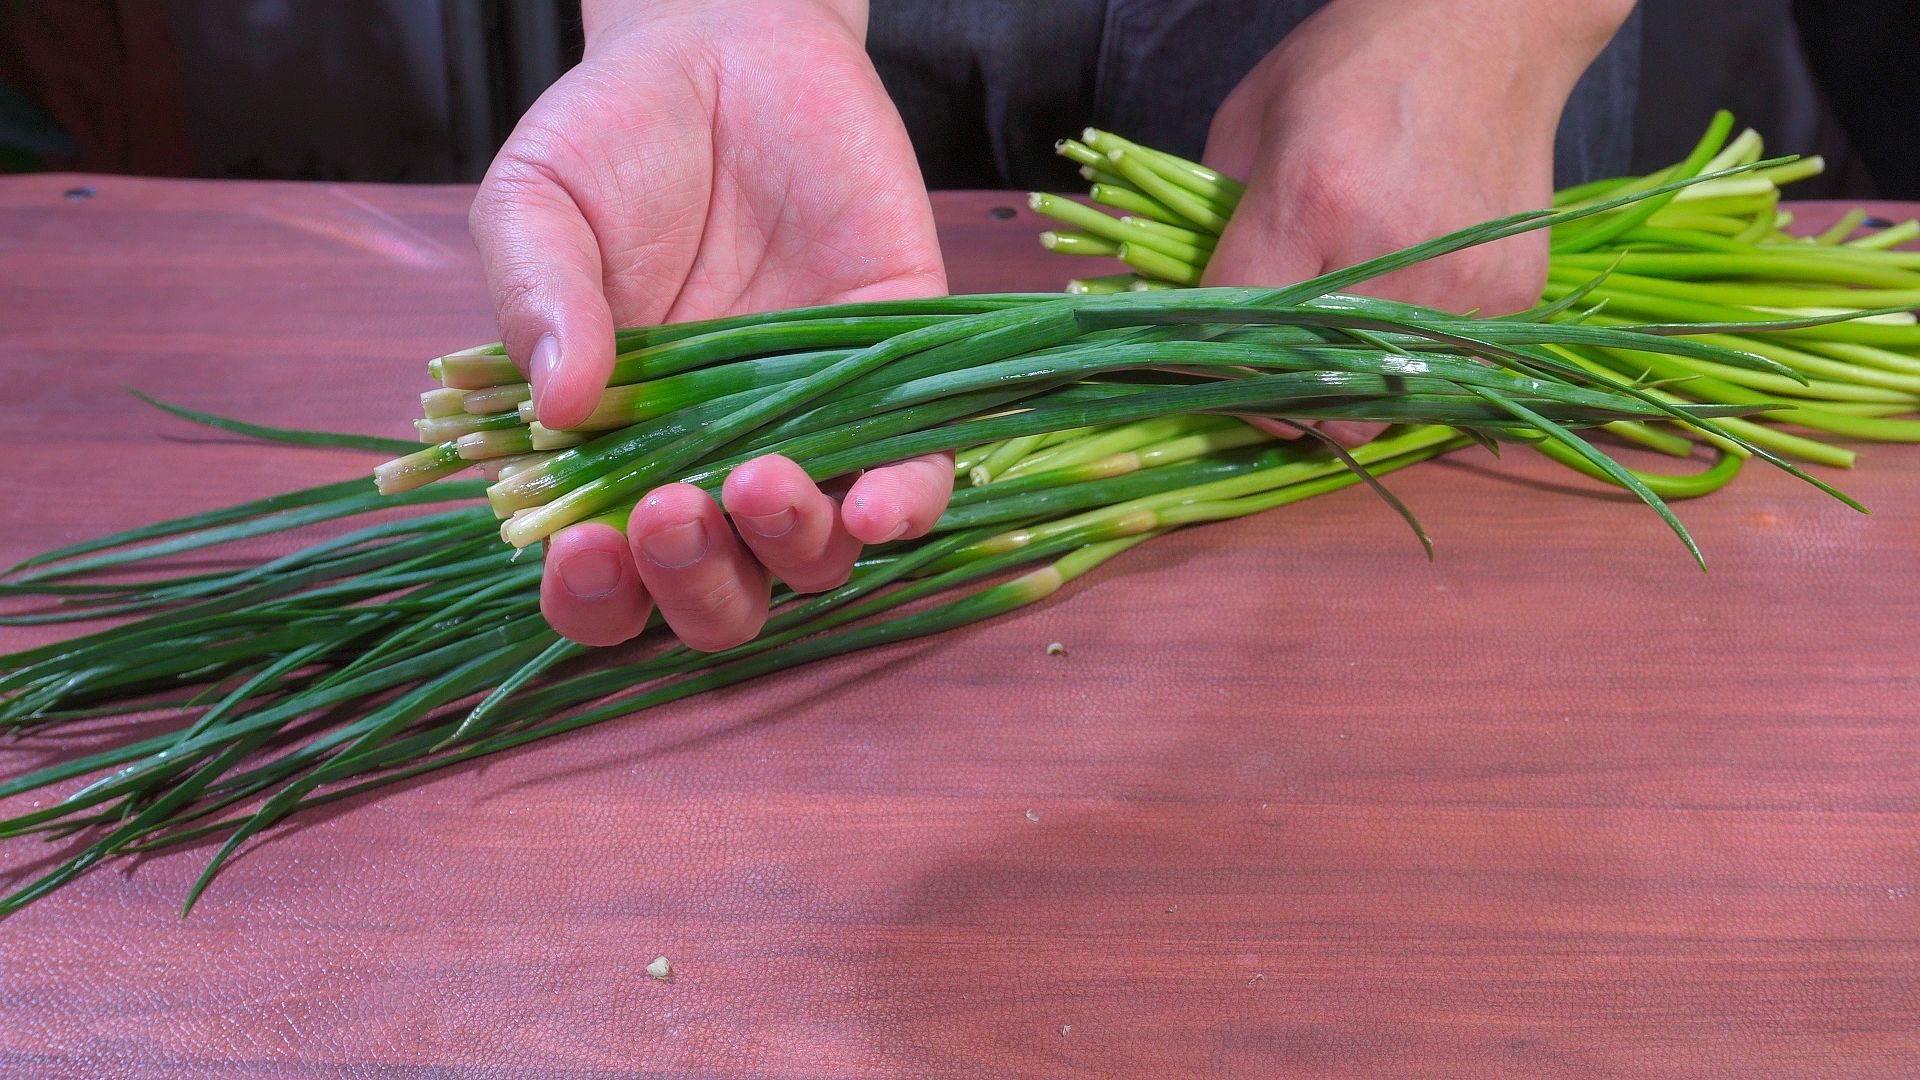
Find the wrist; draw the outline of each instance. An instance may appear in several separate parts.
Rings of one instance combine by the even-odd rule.
[[[598,42],[663,18],[711,13],[721,5],[708,0],[582,0],[582,21],[586,47],[591,51]],[[864,42],[869,8],[868,0],[737,0],[728,6],[739,8],[813,12],[842,24],[860,41]]]
[[[1632,12],[1635,0],[1418,0],[1334,0],[1316,18],[1331,17],[1351,28],[1370,28],[1358,35],[1421,42],[1421,50],[1440,64],[1451,65],[1467,63],[1520,89],[1567,93]]]
[[[1550,89],[1565,96],[1632,12],[1635,0],[1437,0],[1442,18],[1450,18],[1469,41],[1481,42],[1485,59],[1505,64],[1515,77],[1540,90]]]

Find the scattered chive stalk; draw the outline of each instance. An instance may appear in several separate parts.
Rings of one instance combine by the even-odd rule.
[[[1465,445],[1515,439],[1636,492],[1685,535],[1663,500],[1697,497],[1729,481],[1752,456],[1793,468],[1761,441],[1778,401],[1757,384],[1803,390],[1854,364],[1901,376],[1913,358],[1902,341],[1822,332],[1861,326],[1839,313],[1796,318],[1712,302],[1711,340],[1690,339],[1666,311],[1576,318],[1574,301],[1509,319],[1471,319],[1342,293],[1371,274],[1520,231],[1594,221],[1696,186],[1710,197],[1671,203],[1624,234],[1681,228],[1661,215],[1688,203],[1718,225],[1668,249],[1719,253],[1752,223],[1722,213],[1771,168],[1743,135],[1689,176],[1595,186],[1554,213],[1518,214],[1286,290],[1174,290],[1162,279],[1091,280],[1079,295],[1016,294],[855,305],[618,331],[614,396],[625,424],[605,430],[546,432],[521,415],[526,386],[497,342],[434,359],[422,420],[504,417],[378,466],[375,480],[329,484],[128,531],[36,556],[0,575],[0,594],[32,608],[0,616],[0,625],[119,618],[107,627],[0,656],[0,727],[39,731],[161,711],[179,714],[174,727],[0,780],[0,798],[41,794],[0,822],[0,835],[68,840],[63,857],[0,902],[10,913],[116,856],[225,837],[185,902],[188,910],[243,843],[303,809],[800,664],[988,619],[1043,599],[1105,561],[1174,527],[1258,513],[1364,482],[1411,519],[1378,478]],[[584,514],[619,523],[639,491],[672,478],[716,488],[734,462],[783,451],[821,477],[939,448],[955,451],[958,490],[930,536],[871,550],[843,587],[812,597],[780,591],[763,635],[721,654],[692,653],[656,627],[609,665],[555,636],[537,614],[540,561],[502,547],[499,530],[531,543]],[[1229,177],[1092,130],[1061,150],[1095,172],[1127,235],[1179,242],[1194,269],[1241,194]],[[1722,454],[1707,471],[1669,476],[1624,468],[1577,432],[1609,424],[1673,455],[1705,440]],[[1396,426],[1351,452],[1310,439],[1276,441],[1237,417],[1378,419]],[[163,559],[303,527],[323,530],[304,548],[223,571],[181,572]],[[1789,257],[1816,250],[1833,285],[1835,257],[1907,273],[1920,265],[1893,252],[1803,243],[1768,233],[1748,245]],[[397,440],[259,427],[161,404],[187,419],[275,441],[402,450]],[[1730,399],[1626,369],[1644,355],[1668,364],[1714,364]],[[1829,409],[1848,421],[1885,421],[1902,400],[1846,400]],[[479,454],[498,481],[451,480]],[[1841,366],[1799,371],[1787,347]],[[1600,290],[1590,275],[1561,298],[1581,301]],[[1779,345],[1770,355],[1724,346],[1726,339]]]

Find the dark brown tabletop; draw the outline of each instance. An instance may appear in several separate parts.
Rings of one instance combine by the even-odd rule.
[[[316,813],[245,851],[185,922],[177,907],[210,851],[194,849],[101,870],[0,925],[0,1077],[1081,1077],[1345,1075],[1916,1075],[1920,1062],[1920,448],[1871,446],[1840,482],[1875,511],[1861,517],[1777,472],[1751,466],[1727,492],[1680,507],[1713,567],[1703,576],[1653,514],[1524,451],[1462,453],[1393,477],[1439,544],[1431,565],[1393,514],[1361,488],[1150,542],[1017,615],[940,637],[871,651],[653,711]],[[467,190],[37,176],[0,180],[0,446],[8,506],[0,562],[106,530],[365,471],[365,453],[264,448],[188,428],[129,399],[121,385],[265,422],[403,433],[424,357],[494,336],[465,224]],[[955,290],[1051,288],[1089,266],[1035,249],[1037,222],[1012,195],[974,192],[938,197]],[[31,840],[0,845],[0,868],[25,868],[47,850]],[[48,743],[0,745],[7,773],[46,756]],[[656,955],[672,958],[669,982],[642,971]]]

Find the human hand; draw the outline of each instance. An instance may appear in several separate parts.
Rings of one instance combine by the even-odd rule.
[[[1551,201],[1554,134],[1574,83],[1632,9],[1624,0],[1336,0],[1299,26],[1251,71],[1220,106],[1210,130],[1204,161],[1228,175],[1247,177],[1248,187],[1208,266],[1206,285],[1280,285],[1299,281],[1498,216],[1546,206]],[[1504,314],[1535,305],[1548,265],[1548,237],[1536,231],[1446,256],[1376,279],[1359,292],[1451,310]],[[1380,426],[1334,423],[1324,429],[1349,445],[1370,437]]]
[[[930,206],[904,129],[862,48],[866,5],[848,0],[711,0],[704,2],[588,0],[586,56],[528,111],[490,168],[470,215],[508,353],[530,378],[539,422],[559,430],[584,420],[598,400],[613,364],[613,328],[825,303],[941,295],[946,287]],[[672,484],[651,493],[633,510],[627,533],[592,523],[564,530],[549,541],[541,607],[556,631],[584,644],[611,645],[639,634],[654,604],[687,646],[712,651],[748,641],[764,623],[773,575],[804,592],[833,588],[845,580],[862,545],[925,533],[944,509],[952,484],[950,457],[936,455],[865,473],[837,503],[785,458],[766,457],[741,465],[725,481],[720,505],[698,488]]]

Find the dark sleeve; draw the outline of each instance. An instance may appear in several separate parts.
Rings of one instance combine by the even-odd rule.
[[[1321,4],[1320,0],[974,0],[874,0],[867,44],[883,81],[899,107],[930,187],[1081,187],[1076,171],[1051,153],[1052,143],[1091,124],[1188,157],[1199,157],[1214,110],[1250,69]],[[1639,63],[1639,18],[1635,13],[1580,81],[1566,106],[1556,148],[1556,180],[1561,186],[1628,170]]]
[[[1913,126],[1920,113],[1920,68],[1912,58],[1915,7],[1912,0],[1793,0],[1793,13],[1814,75],[1854,150],[1860,155],[1883,198],[1920,199],[1920,146],[1916,146]]]

